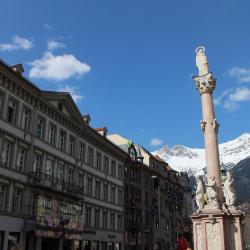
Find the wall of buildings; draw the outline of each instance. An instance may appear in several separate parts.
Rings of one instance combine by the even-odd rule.
[[[84,120],[68,93],[45,92],[40,90],[3,62],[0,62],[0,183],[0,248],[5,250],[13,244],[17,244],[24,249],[57,249],[65,244],[68,249],[117,249],[123,249],[123,168],[126,154],[92,129]]]

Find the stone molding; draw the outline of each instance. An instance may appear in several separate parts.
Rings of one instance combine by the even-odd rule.
[[[195,82],[196,86],[196,88],[201,96],[204,93],[212,93],[216,86],[216,79],[213,78],[212,73],[207,73],[207,74],[200,76],[194,76],[193,78]]]

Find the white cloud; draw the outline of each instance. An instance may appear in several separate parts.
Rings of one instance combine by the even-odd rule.
[[[220,105],[225,97],[227,97],[229,93],[233,91],[233,89],[229,89],[224,91],[217,97],[213,99],[215,100],[213,100],[215,105]]]
[[[235,89],[230,89],[222,92],[222,94],[214,100],[214,103],[217,105],[222,105],[223,107],[224,108],[230,111],[233,111],[239,108],[239,103],[242,102],[249,101],[250,99],[250,88],[244,87],[239,87]]]
[[[245,87],[241,87],[243,88],[236,88],[235,92],[229,95],[229,99],[232,101],[237,102],[247,101],[250,100],[250,89]]]
[[[43,27],[48,30],[53,30],[52,26],[48,24],[44,24]]]
[[[54,40],[50,40],[49,42],[48,40],[47,46],[49,51],[50,51],[60,48],[64,48],[66,47],[65,44],[62,43]]]
[[[63,85],[65,86],[60,86],[62,87],[58,88],[58,91],[66,92],[70,93],[73,99],[76,103],[84,99],[85,97],[79,93],[79,89],[76,87],[67,85]]]
[[[228,75],[231,77],[235,77],[238,81],[242,83],[246,83],[250,82],[250,69],[246,68],[239,67],[236,67],[232,68],[232,69],[228,71]]]
[[[31,68],[28,75],[32,78],[39,78],[47,80],[62,81],[73,77],[80,78],[91,70],[91,67],[87,64],[78,60],[75,56],[71,54],[55,55],[51,52],[46,51],[41,59],[37,59],[30,63]]]
[[[11,42],[9,43],[4,43],[0,44],[0,51],[11,51],[20,49],[27,50],[31,49],[33,46],[33,41],[26,38],[22,37],[18,35],[15,35],[11,40]]]
[[[162,139],[157,138],[153,138],[152,140],[151,138],[150,145],[150,146],[154,146],[154,147],[162,145],[163,141]]]

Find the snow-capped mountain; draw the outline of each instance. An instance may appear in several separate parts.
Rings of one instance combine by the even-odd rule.
[[[206,166],[205,161],[205,153],[204,149],[196,148],[191,148],[181,145],[177,145],[172,148],[165,146],[159,150],[153,152],[154,155],[158,155],[165,161],[174,169],[178,171],[187,171],[191,174],[197,174],[202,173],[202,169]],[[231,141],[226,142],[219,145],[220,158],[221,164],[230,165],[234,165],[246,158],[250,156],[250,133],[246,133]]]

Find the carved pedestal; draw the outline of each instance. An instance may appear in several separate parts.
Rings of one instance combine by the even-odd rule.
[[[211,213],[204,211],[201,212],[192,216],[194,236],[194,250],[243,250],[243,228],[242,224],[243,214],[236,210],[235,210],[230,213],[227,211],[222,211],[218,210]]]

